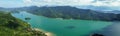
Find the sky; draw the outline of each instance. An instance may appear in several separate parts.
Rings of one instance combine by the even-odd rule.
[[[39,6],[37,7],[46,6],[86,6],[90,5],[95,6],[100,6],[113,7],[119,7],[120,5],[120,0],[0,0],[0,7],[11,8],[19,7],[32,6]]]

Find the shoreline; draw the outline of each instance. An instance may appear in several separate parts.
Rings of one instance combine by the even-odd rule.
[[[38,28],[33,28],[33,30],[40,31],[44,33],[48,36],[55,36],[55,34],[51,32],[46,31]]]

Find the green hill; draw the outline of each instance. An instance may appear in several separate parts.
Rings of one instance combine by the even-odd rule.
[[[92,20],[105,21],[120,21],[119,17],[120,15],[112,13],[102,13],[105,11],[97,11],[89,9],[80,9],[75,7],[67,6],[57,6],[55,7],[29,7],[27,11],[30,13],[43,16],[53,18],[57,18],[70,19],[74,19],[87,20]],[[25,10],[24,8],[23,10]],[[27,8],[26,7],[26,9],[27,9]],[[119,12],[119,11],[118,10],[118,12]]]
[[[43,32],[35,30],[32,29],[28,23],[14,17],[9,13],[4,12],[4,14],[1,10],[0,12],[0,36],[46,36]]]

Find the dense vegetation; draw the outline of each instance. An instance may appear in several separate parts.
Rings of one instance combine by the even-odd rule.
[[[76,7],[70,7],[70,6],[54,6],[54,7],[36,7],[36,6],[31,6],[31,7],[21,7],[21,8],[9,8],[9,9],[3,9],[8,11],[9,10],[13,12],[17,12],[17,11],[28,11],[29,13],[36,14],[36,15],[41,15],[46,17],[50,17],[50,18],[63,18],[63,19],[81,19],[81,20],[102,20],[102,21],[120,21],[120,14],[114,14],[114,13],[117,13],[120,12],[120,11],[115,10],[115,11],[99,11],[98,9],[97,11],[91,10],[90,9],[80,9],[80,8],[76,8]],[[111,13],[104,13],[104,12],[111,12]],[[114,12],[114,13],[113,13]]]
[[[3,13],[1,10],[0,12],[0,36],[46,36],[43,32],[32,29],[29,24],[21,20],[14,17],[9,13],[5,12]]]
[[[104,13],[101,11],[96,11],[88,9],[80,9],[73,7],[67,6],[63,6],[49,7],[37,7],[33,6],[35,7],[30,7],[23,10],[29,11],[28,12],[33,14],[40,15],[53,18],[57,18],[70,19],[75,19],[88,20],[96,20],[109,21],[120,21],[120,17],[119,19],[120,15],[119,14],[109,13]],[[30,9],[31,8],[33,9]]]

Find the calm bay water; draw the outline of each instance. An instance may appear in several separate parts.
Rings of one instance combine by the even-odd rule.
[[[39,28],[49,32],[51,32],[55,34],[57,35],[55,36],[89,36],[87,35],[92,34],[93,31],[100,31],[105,28],[113,24],[113,22],[97,21],[83,20],[66,20],[51,18],[49,18],[41,16],[34,15],[26,12],[22,12],[18,13],[14,13],[12,14],[13,16],[21,19],[30,23],[30,25],[34,28]],[[26,17],[30,17],[32,19],[30,20],[25,20]]]

